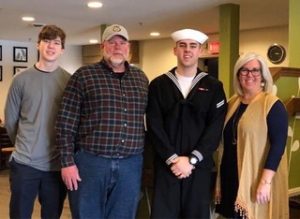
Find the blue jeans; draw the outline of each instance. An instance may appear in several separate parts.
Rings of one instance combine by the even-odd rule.
[[[11,190],[10,211],[10,218],[13,219],[31,219],[35,200],[38,195],[39,204],[41,204],[41,218],[46,219],[56,219],[60,218],[62,212],[63,206],[64,201],[66,196],[66,190],[59,171],[51,171],[47,172],[38,170],[28,166],[17,163],[13,158],[10,162],[10,186]]]
[[[82,181],[79,184],[78,190],[74,191],[69,191],[69,200],[73,219],[92,219],[96,218],[115,219],[134,219],[136,214],[139,199],[141,183],[141,179],[143,158],[142,155],[136,155],[121,159],[111,159],[93,155],[87,152],[79,151],[75,156],[75,161]]]

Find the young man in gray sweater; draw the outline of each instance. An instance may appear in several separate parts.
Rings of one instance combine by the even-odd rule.
[[[66,194],[65,188],[60,175],[60,166],[59,153],[56,148],[55,141],[55,124],[56,116],[64,89],[69,78],[70,74],[63,69],[58,65],[58,59],[64,50],[66,36],[62,29],[54,25],[48,25],[43,27],[39,35],[37,45],[39,53],[39,61],[33,66],[15,76],[10,87],[5,108],[5,127],[11,140],[15,147],[10,160],[10,185],[11,189],[10,210],[10,218],[31,218],[35,200],[37,196],[41,206],[41,218],[59,218],[62,212],[64,202]]]

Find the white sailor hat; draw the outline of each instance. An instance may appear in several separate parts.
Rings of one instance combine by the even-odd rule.
[[[126,29],[122,26],[118,24],[114,24],[109,26],[104,30],[102,37],[102,42],[106,40],[108,40],[112,38],[113,36],[117,35],[121,36],[127,40],[128,42],[129,38],[128,33]]]
[[[184,39],[191,39],[196,41],[202,44],[208,39],[208,36],[205,34],[197,30],[191,29],[181,29],[183,30],[179,30],[172,33],[171,36],[174,41],[177,42]]]

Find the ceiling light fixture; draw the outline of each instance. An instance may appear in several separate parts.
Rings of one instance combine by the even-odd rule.
[[[22,20],[28,22],[34,21],[36,19],[33,17],[29,16],[26,16],[22,17]]]
[[[89,1],[91,2],[87,2],[89,3],[87,4],[89,8],[100,8],[104,5],[100,2],[98,1]]]
[[[155,37],[160,36],[160,33],[158,32],[151,32],[150,35],[151,36]]]
[[[90,39],[89,42],[90,44],[94,44],[98,43],[98,40],[96,39]]]

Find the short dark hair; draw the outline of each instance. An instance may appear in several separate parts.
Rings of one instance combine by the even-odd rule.
[[[55,25],[45,25],[40,32],[38,38],[38,42],[39,44],[41,40],[45,40],[45,39],[49,40],[53,40],[57,38],[58,37],[60,37],[62,45],[63,50],[65,46],[66,35],[64,31],[60,28]]]

